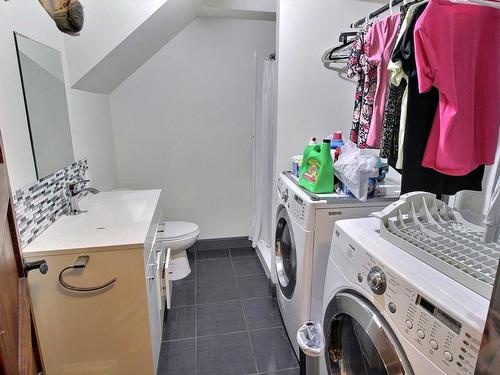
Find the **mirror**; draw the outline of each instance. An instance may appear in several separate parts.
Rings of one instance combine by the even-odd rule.
[[[61,52],[14,32],[22,83],[27,117],[37,177],[39,179],[58,171],[74,162],[74,158],[62,61],[60,53]]]

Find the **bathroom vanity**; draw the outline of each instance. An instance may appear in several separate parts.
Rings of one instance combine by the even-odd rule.
[[[85,197],[80,201],[81,214],[61,217],[23,250],[25,261],[47,260],[48,273],[30,272],[29,279],[34,315],[47,374],[156,374],[160,348],[165,300],[165,288],[168,284],[168,254],[154,243],[161,214],[158,206],[161,190],[105,192]]]

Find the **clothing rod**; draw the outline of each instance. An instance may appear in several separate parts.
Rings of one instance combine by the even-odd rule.
[[[387,4],[386,5],[372,12],[368,15],[368,19],[372,19],[389,10],[391,5]],[[366,17],[358,20],[351,24],[352,29],[353,28],[357,28],[366,21]],[[404,0],[392,0],[392,5],[393,7],[399,4],[403,3]]]

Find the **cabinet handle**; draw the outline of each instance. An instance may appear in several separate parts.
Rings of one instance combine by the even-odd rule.
[[[32,262],[25,262],[24,265],[24,271],[27,273],[33,270],[37,270],[38,269],[42,274],[46,274],[48,271],[48,267],[47,263],[45,259],[41,260]]]
[[[59,283],[66,289],[71,291],[82,292],[92,292],[101,290],[106,288],[114,284],[117,280],[117,278],[113,278],[113,279],[103,284],[98,285],[94,287],[79,287],[71,285],[66,282],[63,277],[64,272],[71,269],[81,269],[85,268],[89,260],[89,256],[79,256],[76,261],[73,265],[67,266],[59,273]]]

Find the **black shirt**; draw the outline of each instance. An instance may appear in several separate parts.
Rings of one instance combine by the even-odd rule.
[[[453,195],[462,190],[471,190],[480,191],[482,187],[482,180],[484,172],[484,166],[479,167],[465,176],[451,176],[443,174],[433,169],[421,166],[427,142],[439,102],[439,92],[434,86],[426,93],[419,93],[413,33],[417,21],[427,5],[423,4],[417,9],[411,22],[401,39],[393,54],[394,60],[402,60],[402,67],[408,78],[408,93],[407,114],[403,150],[402,185],[402,194],[414,191],[425,191],[433,193],[439,196],[443,194]]]

